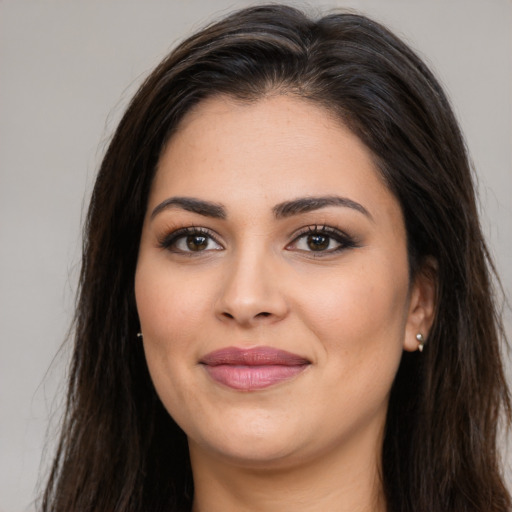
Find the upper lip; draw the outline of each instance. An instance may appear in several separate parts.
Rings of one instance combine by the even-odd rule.
[[[227,365],[256,366],[274,365],[295,366],[309,364],[309,360],[299,355],[282,350],[264,346],[249,348],[228,347],[211,352],[201,358],[200,363],[210,366]]]

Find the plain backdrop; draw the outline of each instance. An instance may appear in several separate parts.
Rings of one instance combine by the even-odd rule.
[[[237,7],[258,3],[232,0],[36,0],[0,0],[0,475],[0,512],[33,510],[39,477],[47,466],[56,436],[53,429],[46,435],[51,415],[57,424],[69,351],[64,350],[55,358],[70,323],[80,259],[81,224],[95,173],[111,134],[125,106],[141,80],[178,40]],[[336,7],[353,8],[385,23],[405,39],[427,60],[447,89],[464,132],[478,174],[482,221],[507,293],[512,291],[512,0],[349,0],[308,3],[312,12]],[[48,452],[41,467],[40,462],[45,444]],[[507,331],[512,334],[510,314],[507,315]],[[287,2],[301,6],[303,2]]]

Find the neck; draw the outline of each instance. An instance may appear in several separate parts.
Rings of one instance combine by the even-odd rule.
[[[341,457],[339,452],[333,450],[316,459],[288,464],[273,464],[262,466],[237,463],[205,452],[191,441],[190,449],[195,488],[193,512],[281,512],[286,509],[301,512],[385,512],[386,509],[379,469],[380,463],[376,454],[380,454],[381,445],[367,446],[367,451],[353,450]]]

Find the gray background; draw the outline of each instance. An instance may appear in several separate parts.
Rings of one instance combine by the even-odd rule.
[[[80,257],[80,228],[93,178],[110,135],[137,84],[180,38],[201,27],[206,21],[253,2],[229,0],[103,1],[93,0],[0,0],[0,419],[0,512],[31,510],[45,442],[48,453],[42,468],[47,467],[55,436],[54,429],[44,441],[51,415],[57,424],[68,350],[54,358],[70,324]],[[512,290],[512,0],[350,0],[309,3],[312,7],[352,7],[386,23],[423,55],[446,86],[465,134],[478,173],[483,225],[509,297]],[[511,314],[507,315],[507,331],[512,334]]]

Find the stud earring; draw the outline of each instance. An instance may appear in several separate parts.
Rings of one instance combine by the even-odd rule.
[[[142,332],[138,332],[137,335],[137,337],[142,338],[143,336]]]
[[[426,341],[422,334],[420,333],[419,332],[416,336],[416,338],[418,342],[418,348],[420,352],[422,352],[424,348]]]

